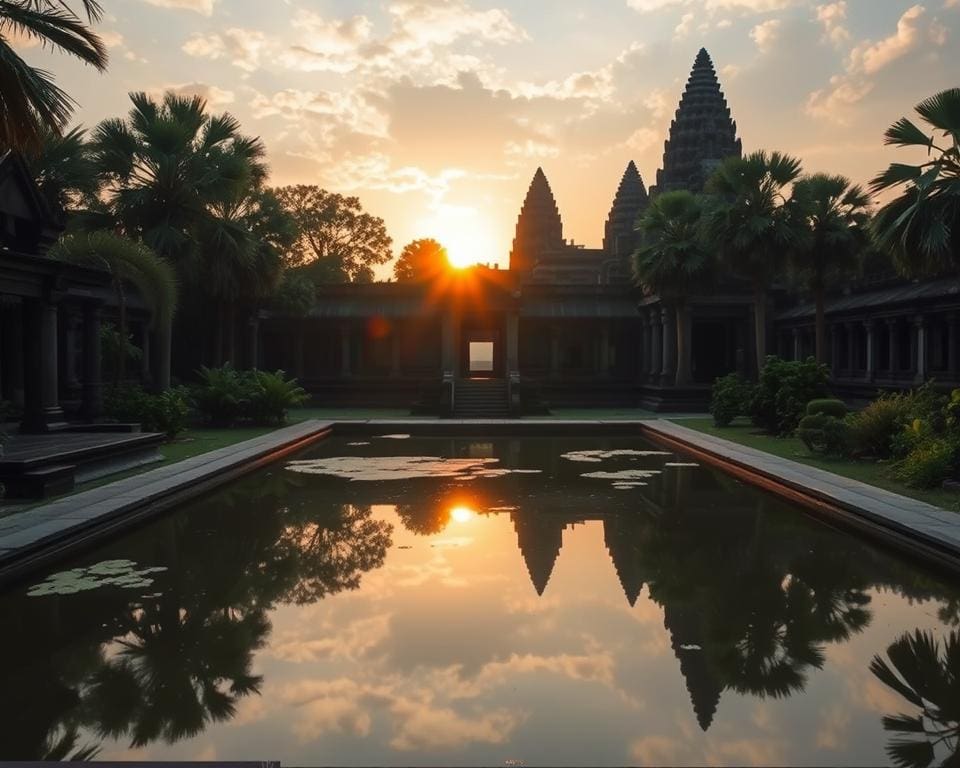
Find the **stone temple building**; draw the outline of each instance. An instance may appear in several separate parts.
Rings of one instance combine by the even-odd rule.
[[[322,403],[392,405],[457,416],[501,416],[540,412],[552,406],[636,406],[669,411],[706,409],[713,380],[732,371],[756,375],[753,311],[748,282],[731,275],[707,292],[686,297],[680,309],[671,297],[658,296],[633,283],[631,260],[638,238],[633,226],[653,194],[678,189],[701,191],[712,171],[727,157],[742,155],[742,143],[709,54],[699,51],[665,140],[662,163],[649,192],[635,163],[630,160],[615,191],[600,248],[584,248],[565,238],[562,213],[543,168],[537,168],[520,208],[507,269],[472,268],[425,283],[322,286],[315,306],[305,318],[264,312],[251,327],[251,349],[245,356],[262,366],[293,372]],[[835,383],[839,394],[866,398],[879,387],[904,387],[933,374],[942,382],[960,382],[957,357],[960,304],[956,279],[908,285],[886,273],[849,286],[828,305]],[[777,288],[769,296],[768,352],[791,358],[807,357],[812,351],[813,307]],[[677,345],[677,311],[686,312],[686,345]],[[691,372],[689,381],[677,382],[677,369]],[[678,346],[690,357],[679,367]]]

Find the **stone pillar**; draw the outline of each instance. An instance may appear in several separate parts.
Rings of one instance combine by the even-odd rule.
[[[82,415],[85,420],[94,422],[102,413],[102,358],[100,337],[101,321],[101,313],[99,304],[90,303],[84,307],[82,321],[82,374],[83,378],[82,389]]]
[[[350,334],[351,329],[348,324],[342,324],[340,328],[341,354],[340,377],[343,379],[348,379],[352,377],[351,358],[351,343]]]
[[[663,366],[663,347],[662,343],[663,339],[662,327],[663,325],[661,313],[660,309],[653,309],[651,313],[652,336],[651,353],[651,368],[650,381],[654,384],[659,384],[661,374]]]
[[[608,377],[610,373],[610,331],[608,323],[604,323],[601,329],[599,342],[600,346],[598,360],[599,375],[602,377]]]
[[[958,326],[960,323],[957,313],[950,313],[948,316],[948,368],[950,375],[950,379],[954,382],[960,381],[960,347],[960,335]]]
[[[673,386],[676,381],[677,359],[676,311],[674,307],[667,307],[662,310],[663,357],[663,364],[661,372],[661,384],[665,386]]]
[[[802,344],[801,329],[796,327],[792,329],[792,340],[793,350],[792,359],[795,361],[800,361],[802,357]]]
[[[149,325],[145,323],[142,328],[141,343],[141,370],[140,375],[141,381],[144,386],[149,386],[153,381],[152,366],[151,333]]]
[[[888,351],[888,368],[891,378],[895,378],[899,368],[899,335],[897,332],[897,323],[896,319],[888,319],[886,322],[889,340]]]
[[[839,324],[835,323],[830,327],[831,335],[831,377],[836,380],[839,377],[840,369],[840,328]]]
[[[866,320],[863,324],[866,334],[866,367],[865,380],[871,382],[875,380],[876,374],[876,353],[875,334],[874,329],[875,325],[872,320]]]
[[[505,321],[506,327],[506,373],[519,372],[519,316],[516,310],[511,310],[507,312]]]
[[[30,340],[25,346],[25,411],[22,431],[29,433],[43,433],[66,426],[63,412],[59,405],[58,390],[58,316],[57,305],[53,300],[30,300],[26,305],[26,340]]]
[[[927,342],[927,333],[926,318],[922,315],[917,315],[914,320],[914,335],[915,355],[914,357],[916,370],[915,375],[915,381],[918,385],[924,383],[927,377],[928,369]]]
[[[254,314],[249,318],[248,325],[248,359],[250,368],[255,369],[259,369],[260,365],[260,324],[258,315]]]
[[[854,322],[845,322],[846,350],[847,355],[846,364],[846,368],[851,379],[858,365],[856,339],[856,328]]]
[[[560,378],[560,328],[555,325],[550,328],[550,361],[549,376],[552,380]]]

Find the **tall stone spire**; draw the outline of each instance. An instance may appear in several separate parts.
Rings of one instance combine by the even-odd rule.
[[[631,607],[635,606],[644,584],[644,578],[641,568],[642,559],[639,544],[644,532],[641,526],[634,521],[639,521],[641,517],[626,518],[622,516],[606,517],[603,522],[604,540],[626,598]]]
[[[639,214],[647,207],[649,200],[643,181],[635,163],[631,159],[623,175],[605,226],[603,249],[611,255],[626,258],[632,254],[636,245],[636,235],[634,227]]]
[[[696,192],[701,191],[711,172],[728,156],[742,156],[742,143],[737,137],[736,123],[732,120],[731,113],[720,87],[713,64],[706,50],[700,49],[670,129],[669,137],[666,142],[662,169],[657,172],[656,193],[684,189]]]
[[[700,627],[700,619],[703,613],[688,605],[681,605],[668,602],[663,604],[665,628],[670,632],[672,649],[680,663],[680,667],[697,721],[703,731],[707,731],[711,725],[723,690],[723,686],[706,658],[704,651],[703,633]]]
[[[549,184],[542,168],[538,168],[534,176],[528,191],[519,216],[509,264],[511,270],[528,271],[534,267],[541,254],[562,249],[564,245],[562,222],[558,208]]]
[[[565,525],[548,516],[527,512],[517,512],[511,514],[518,539],[518,545],[526,565],[532,583],[538,595],[542,596],[550,579],[556,561],[562,546],[562,535]]]

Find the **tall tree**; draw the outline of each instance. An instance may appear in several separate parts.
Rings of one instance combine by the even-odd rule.
[[[871,198],[862,188],[841,175],[815,174],[801,179],[795,184],[790,203],[791,211],[798,228],[798,237],[791,254],[793,264],[799,276],[815,300],[816,356],[817,362],[824,363],[826,354],[825,323],[825,293],[834,282],[853,273],[870,242],[869,230]]]
[[[742,158],[732,157],[724,161],[707,183],[707,192],[712,196],[705,215],[705,234],[720,258],[734,273],[750,280],[753,287],[757,371],[765,364],[767,327],[766,312],[768,290],[782,263],[782,258],[795,243],[797,236],[795,226],[787,212],[786,190],[801,174],[801,161],[783,153],[758,151]]]
[[[437,241],[429,238],[415,240],[405,246],[394,265],[394,276],[397,281],[421,281],[430,280],[435,278],[450,268],[450,264],[446,248]]]
[[[104,43],[72,8],[68,0],[0,0],[0,149],[14,149],[33,154],[40,150],[46,131],[60,132],[71,118],[74,103],[70,96],[56,85],[50,73],[27,64],[15,51],[11,41],[16,38],[25,38],[68,54],[101,71],[106,70],[108,55]],[[96,0],[80,0],[88,23],[92,24],[101,18],[102,8]]]
[[[906,117],[900,119],[885,132],[885,143],[893,146],[925,149],[928,160],[918,165],[893,163],[870,183],[875,194],[904,187],[898,195],[879,210],[874,221],[874,228],[880,245],[893,253],[902,272],[911,276],[935,275],[947,270],[960,271],[960,87],[938,93],[922,102],[914,108],[931,130],[931,136]]]
[[[700,231],[702,208],[700,198],[687,191],[675,191],[658,195],[638,220],[637,228],[641,235],[641,244],[634,255],[634,272],[637,282],[662,295],[664,300],[672,302],[676,308],[676,323],[678,362],[675,382],[680,386],[689,383],[691,375],[689,364],[687,317],[685,307],[688,293],[705,275],[710,265],[710,258],[703,245]]]
[[[275,192],[287,211],[294,216],[300,235],[288,254],[289,266],[306,267],[305,273],[318,282],[371,282],[374,276],[373,267],[390,261],[392,241],[381,218],[365,213],[358,198],[339,195],[311,185],[298,185],[279,188]]]
[[[63,134],[48,130],[43,135],[40,150],[37,154],[27,158],[39,189],[54,208],[72,212],[100,207],[98,196],[100,185],[99,173],[86,139],[86,132],[80,128],[74,128]]]

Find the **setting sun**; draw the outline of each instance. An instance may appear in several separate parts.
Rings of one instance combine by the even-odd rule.
[[[462,523],[469,522],[475,516],[475,512],[470,508],[463,506],[457,506],[451,510],[450,514],[452,519],[457,522]]]
[[[418,228],[440,242],[447,249],[449,263],[455,268],[460,269],[480,263],[494,263],[502,250],[493,234],[494,227],[485,214],[473,207],[459,206],[443,206],[441,210],[419,222]]]

